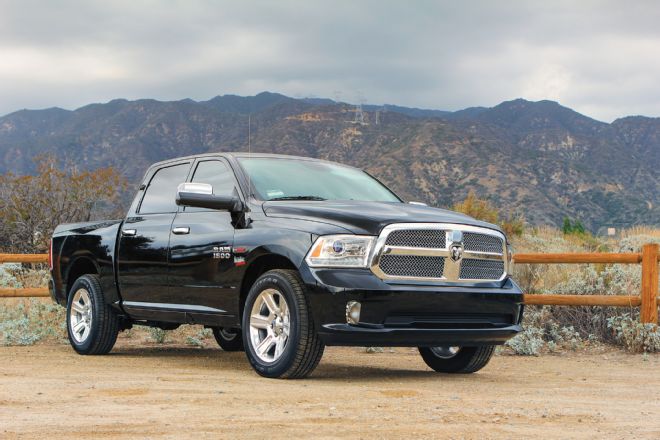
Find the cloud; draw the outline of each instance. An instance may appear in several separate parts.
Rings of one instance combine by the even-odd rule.
[[[660,116],[660,89],[655,85],[660,74],[660,7],[652,2],[528,2],[344,1],[322,2],[288,0],[235,2],[196,1],[158,2],[153,1],[67,2],[0,1],[0,115],[20,108],[71,107],[118,98],[205,99],[224,93],[253,94],[267,89],[295,96],[338,96],[350,102],[362,98],[371,103],[386,103],[452,110],[475,105],[493,105],[512,98],[553,99],[603,121],[629,114]]]

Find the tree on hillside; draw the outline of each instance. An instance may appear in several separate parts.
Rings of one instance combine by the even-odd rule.
[[[6,252],[43,252],[47,250],[49,238],[57,224],[85,221],[116,213],[120,199],[120,195],[127,185],[125,180],[114,168],[103,168],[92,171],[82,171],[70,163],[60,168],[54,156],[42,156],[36,158],[37,174],[20,176],[10,173],[0,176],[0,248]]]
[[[566,235],[573,234],[582,235],[586,235],[586,230],[584,226],[581,221],[577,219],[573,221],[568,217],[564,217],[562,228],[562,232]]]

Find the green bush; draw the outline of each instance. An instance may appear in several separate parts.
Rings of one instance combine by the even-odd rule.
[[[624,314],[619,316],[614,316],[608,319],[607,323],[608,327],[612,330],[615,340],[629,351],[634,352],[660,352],[660,327],[654,324],[643,324],[636,319],[634,319],[628,314]]]
[[[205,345],[204,344],[201,339],[195,336],[187,336],[185,341],[186,345],[188,345],[198,347],[202,347]]]
[[[159,344],[163,344],[166,340],[167,335],[166,331],[160,328],[155,327],[151,327],[149,330],[149,336],[151,340]]]
[[[66,316],[65,309],[53,303],[45,303],[36,299],[32,299],[9,305],[0,303],[0,345],[32,345],[38,341],[47,339],[62,342],[66,340]]]
[[[537,356],[544,344],[542,337],[543,335],[543,330],[533,326],[525,326],[522,332],[517,335],[513,338],[507,341],[505,345],[511,348],[515,354],[524,355],[532,355]]]
[[[567,349],[574,350],[580,347],[584,341],[578,332],[571,325],[565,326],[550,318],[549,314],[547,309],[533,309],[528,309],[524,319],[522,332],[508,341],[505,345],[511,349],[515,354],[524,355],[539,355],[542,349],[545,348],[552,352],[556,352],[562,349]]]

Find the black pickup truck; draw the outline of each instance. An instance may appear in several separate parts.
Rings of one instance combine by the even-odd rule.
[[[211,328],[219,344],[226,350],[244,350],[253,368],[262,376],[290,378],[306,377],[317,366],[326,345],[359,346],[417,346],[423,359],[433,370],[449,373],[472,373],[487,365],[495,347],[519,332],[523,309],[521,289],[509,278],[511,254],[504,233],[496,226],[457,213],[404,201],[372,176],[359,169],[315,159],[263,154],[219,153],[162,161],[149,168],[125,219],[60,225],[51,240],[51,296],[66,309],[69,342],[79,354],[106,354],[113,348],[118,332],[137,324],[172,329],[182,324],[198,324]]]

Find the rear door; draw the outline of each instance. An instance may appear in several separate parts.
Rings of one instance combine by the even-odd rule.
[[[238,290],[230,274],[235,265],[233,254],[234,229],[230,212],[191,207],[180,208],[174,219],[170,240],[169,277],[172,295],[180,304],[185,304],[192,321],[203,324],[216,324],[225,318],[231,318],[227,310],[237,310]],[[211,184],[215,195],[231,195],[237,185],[233,172],[223,158],[204,158],[195,162],[191,182]]]
[[[170,164],[155,170],[147,179],[148,185],[141,192],[142,197],[132,206],[120,232],[117,260],[117,275],[124,308],[135,318],[164,320],[184,322],[185,314],[176,309],[167,278],[168,274],[168,250],[171,226],[178,208],[175,202],[176,189],[179,184],[186,181],[192,161]]]

